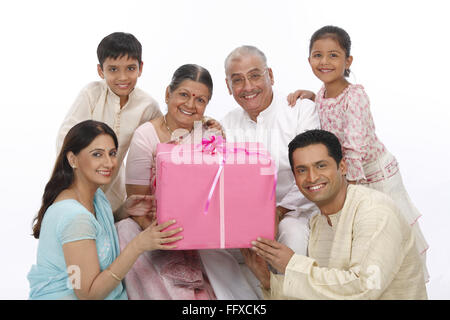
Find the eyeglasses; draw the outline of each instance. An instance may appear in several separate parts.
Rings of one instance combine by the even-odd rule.
[[[264,75],[268,70],[268,68],[264,68],[266,69],[262,72],[258,71],[253,71],[246,74],[248,75],[236,75],[231,78],[231,83],[232,87],[237,88],[239,88],[243,86],[245,82],[245,78],[246,79],[252,84],[257,84],[262,80]]]

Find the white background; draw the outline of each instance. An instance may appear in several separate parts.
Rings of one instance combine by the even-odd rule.
[[[207,68],[212,74],[215,86],[213,97],[206,111],[208,115],[220,120],[235,104],[228,94],[224,80],[223,60],[232,49],[243,44],[255,45],[264,51],[274,72],[276,87],[287,93],[300,87],[318,91],[321,84],[313,75],[307,62],[309,39],[314,31],[329,23],[345,28],[352,38],[353,74],[351,81],[363,84],[371,100],[371,108],[379,137],[399,161],[404,182],[411,197],[423,215],[419,222],[429,243],[428,262],[431,279],[427,286],[430,299],[450,299],[450,212],[448,203],[450,198],[450,148],[448,127],[450,123],[449,82],[449,35],[450,27],[447,1],[298,1],[233,0],[221,1],[41,1],[2,1],[0,8],[0,88],[1,92],[0,157],[0,190],[2,219],[0,225],[0,299],[27,299],[29,290],[26,276],[36,257],[37,241],[31,235],[31,223],[39,207],[44,187],[49,177],[55,157],[55,137],[62,120],[81,88],[91,81],[98,80],[96,50],[99,41],[106,35],[116,31],[132,32],[142,43],[144,67],[138,86],[151,94],[165,112],[164,91],[175,69],[185,63],[197,63]]]

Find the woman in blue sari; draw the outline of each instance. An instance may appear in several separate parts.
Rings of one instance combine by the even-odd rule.
[[[102,122],[87,120],[74,126],[67,135],[50,179],[45,188],[42,204],[33,227],[33,234],[39,241],[36,263],[27,276],[30,283],[30,299],[127,299],[127,295],[122,283],[122,279],[142,253],[149,250],[170,250],[176,246],[168,244],[178,240],[181,236],[174,236],[181,228],[162,231],[176,222],[168,221],[159,225],[155,222],[136,236],[121,253],[114,222],[130,216],[146,215],[152,209],[152,196],[132,196],[114,213],[100,186],[109,183],[112,175],[117,166],[116,154],[118,147],[117,137],[111,128]]]

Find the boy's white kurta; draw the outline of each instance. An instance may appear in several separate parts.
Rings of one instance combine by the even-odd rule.
[[[332,226],[328,224],[325,215],[314,216],[310,221],[311,231],[308,249],[310,257],[294,254],[288,264],[284,276],[271,274],[270,290],[264,290],[265,299],[284,299],[288,298],[305,299],[427,299],[427,295],[420,257],[414,242],[414,237],[411,229],[393,201],[383,193],[358,185],[349,185],[345,202],[341,211],[329,216]]]
[[[66,135],[71,128],[78,123],[87,120],[94,120],[103,122],[109,125],[117,135],[119,146],[117,157],[118,161],[118,167],[109,184],[102,187],[114,211],[122,204],[126,197],[123,162],[129,147],[131,139],[136,128],[145,122],[162,115],[157,102],[150,96],[141,89],[136,88],[129,94],[129,98],[126,104],[121,108],[120,105],[120,97],[113,93],[104,80],[89,83],[86,87],[82,89],[66,116],[59,130],[57,138],[57,152],[59,153]]]

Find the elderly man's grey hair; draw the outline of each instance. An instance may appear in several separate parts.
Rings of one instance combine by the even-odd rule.
[[[254,46],[247,45],[243,45],[243,46],[238,47],[235,49],[226,57],[224,65],[225,69],[225,72],[227,72],[230,61],[231,61],[245,55],[254,55],[259,56],[264,64],[265,67],[267,67],[267,59],[264,53],[259,49]]]

